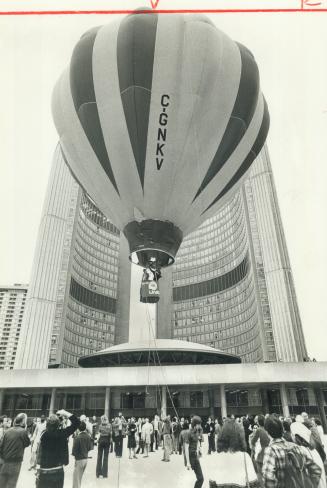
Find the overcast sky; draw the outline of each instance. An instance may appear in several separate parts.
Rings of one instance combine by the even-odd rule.
[[[327,337],[324,303],[327,299],[326,289],[327,263],[326,259],[327,239],[327,194],[325,190],[327,175],[327,67],[326,48],[327,44],[326,13],[258,14],[211,14],[212,20],[231,37],[247,46],[254,54],[260,70],[261,85],[269,106],[271,122],[268,144],[295,284],[309,355],[327,361],[327,349],[324,341]],[[73,47],[83,32],[93,26],[110,22],[110,16],[90,15],[86,16],[60,16],[0,17],[0,39],[1,73],[0,82],[1,104],[0,122],[1,200],[1,239],[0,284],[28,283],[44,196],[57,136],[52,120],[50,106],[52,90],[55,82],[69,61]],[[106,0],[104,8],[133,8],[143,4],[134,1],[116,2]],[[176,2],[160,0],[160,8],[176,6]],[[202,3],[189,0],[186,7],[200,8]],[[86,2],[74,2],[85,9]],[[38,2],[44,7],[47,2]]]

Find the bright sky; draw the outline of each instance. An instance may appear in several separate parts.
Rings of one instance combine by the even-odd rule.
[[[271,125],[268,142],[279,201],[309,355],[321,360],[327,360],[325,341],[327,337],[324,304],[327,298],[326,290],[327,262],[325,258],[327,247],[327,193],[325,189],[327,178],[327,67],[326,48],[327,44],[326,13],[290,13],[238,14],[211,14],[212,20],[231,37],[247,46],[254,54],[260,70],[262,89],[268,102],[271,118]],[[50,108],[52,90],[55,82],[69,60],[73,48],[82,33],[93,26],[108,23],[112,19],[107,15],[87,15],[83,16],[0,16],[0,45],[1,75],[0,80],[1,108],[0,119],[1,203],[0,284],[28,283],[42,207],[53,153],[57,139]],[[56,0],[56,7],[103,8],[134,8],[143,4],[136,1],[66,1]],[[180,7],[199,8],[204,6],[203,2],[160,0],[159,8]],[[28,2],[5,2],[0,0],[0,10],[22,6],[28,9]],[[54,2],[30,2],[29,8],[53,8]],[[221,7],[224,0],[207,0],[207,4]],[[296,0],[278,0],[279,4],[291,3],[296,4]],[[144,0],[143,5],[151,4],[149,0]],[[251,0],[252,5],[260,0]],[[242,6],[250,2],[243,0]]]

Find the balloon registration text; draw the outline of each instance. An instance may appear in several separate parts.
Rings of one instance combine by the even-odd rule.
[[[168,120],[167,108],[169,107],[170,103],[170,99],[169,95],[165,94],[161,98],[161,106],[162,110],[159,116],[159,126],[157,136],[156,156],[156,160],[157,170],[160,170],[164,161],[164,152],[163,152],[165,144],[167,132],[167,127],[166,127]]]

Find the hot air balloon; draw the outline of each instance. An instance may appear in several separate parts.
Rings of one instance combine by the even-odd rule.
[[[157,269],[173,264],[177,252],[184,236],[194,230],[205,220],[216,213],[238,188],[265,141],[269,126],[269,114],[265,100],[260,90],[258,67],[252,54],[246,47],[232,40],[203,15],[162,14],[137,12],[104,26],[93,28],[83,35],[74,49],[70,63],[55,86],[52,103],[54,120],[59,136],[63,156],[73,175],[100,209],[125,235],[129,243],[131,260],[145,268],[151,260],[155,261]]]

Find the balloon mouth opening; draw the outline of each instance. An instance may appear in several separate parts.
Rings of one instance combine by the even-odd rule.
[[[183,234],[181,230],[169,221],[163,221],[151,219],[139,221],[134,220],[128,223],[123,230],[124,234],[128,240],[130,251],[130,260],[134,263],[146,268],[151,260],[155,260],[156,265],[163,268],[174,264],[176,254],[179,248],[183,238]]]
[[[149,248],[132,252],[129,257],[130,261],[134,264],[144,267],[144,268],[148,266],[151,261],[155,263],[157,267],[161,268],[170,266],[170,265],[174,264],[175,260],[173,256],[159,249]]]

